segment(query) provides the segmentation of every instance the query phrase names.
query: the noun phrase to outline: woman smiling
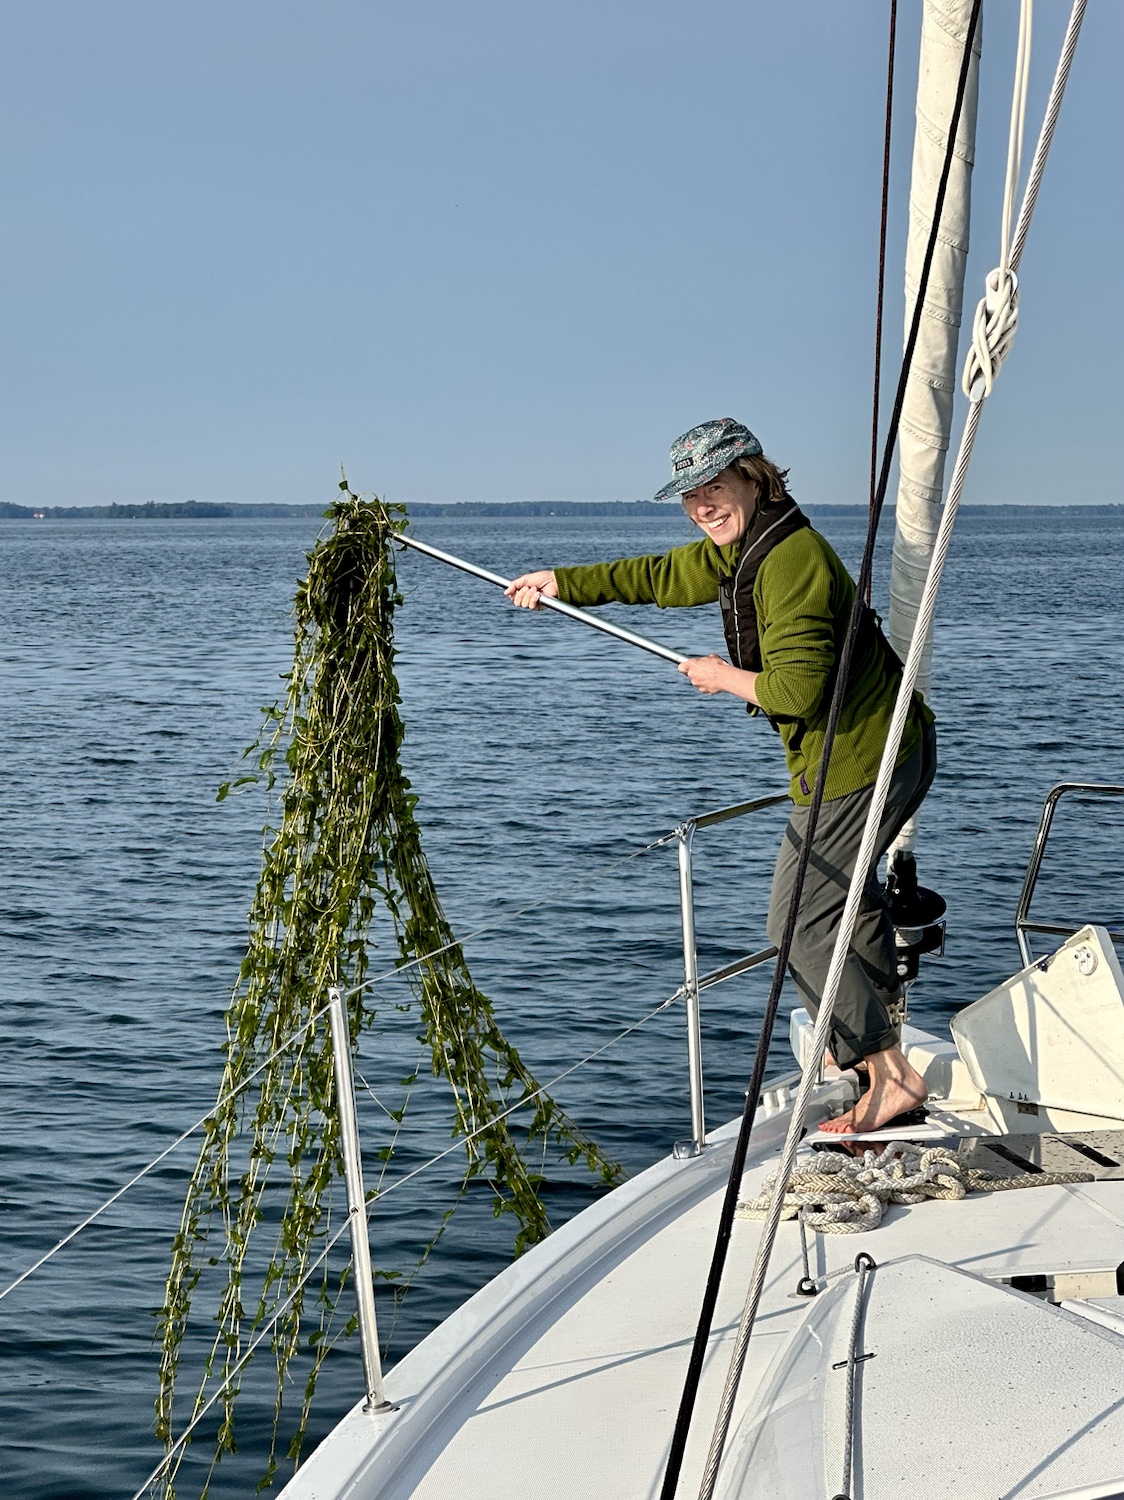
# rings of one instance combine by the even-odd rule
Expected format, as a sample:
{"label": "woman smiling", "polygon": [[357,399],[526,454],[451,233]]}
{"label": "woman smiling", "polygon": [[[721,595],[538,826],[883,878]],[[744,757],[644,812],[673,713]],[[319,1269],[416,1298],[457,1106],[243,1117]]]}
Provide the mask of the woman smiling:
{"label": "woman smiling", "polygon": [[[664,554],[524,573],[506,591],[519,607],[536,608],[543,595],[586,608],[612,602],[680,607],[719,602],[729,657],[710,655],[685,661],[680,669],[703,694],[728,692],[768,718],[784,743],[793,805],[774,873],[767,930],[776,943],[784,924],[822,753],[830,703],[854,602],[855,585],[829,543],[812,528],[787,491],[786,474],[763,455],[759,441],[744,425],[726,417],[694,427],[671,446],[672,479],[655,498],[679,497],[702,538]],[[881,825],[874,865],[866,872],[863,900],[832,1016],[832,1050],[840,1066],[866,1065],[871,1085],[852,1111],[820,1128],[831,1131],[876,1130],[921,1107],[926,1086],[901,1052],[894,1014],[901,996],[891,920],[876,875],[876,863],[925,796],[936,769],[934,716],[915,693]],[[901,666],[869,609],[863,615],[833,747],[789,961],[790,974],[804,1003],[815,1015],[834,946],[901,677]]]}

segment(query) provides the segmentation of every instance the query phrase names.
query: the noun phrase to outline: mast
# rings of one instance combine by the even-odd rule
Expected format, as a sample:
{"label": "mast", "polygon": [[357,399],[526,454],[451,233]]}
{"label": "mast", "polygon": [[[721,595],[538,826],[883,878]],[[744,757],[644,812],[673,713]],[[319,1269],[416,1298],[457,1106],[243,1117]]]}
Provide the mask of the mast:
{"label": "mast", "polygon": [[[957,355],[970,224],[970,191],[974,152],[982,27],[978,24],[945,204],[914,357],[905,393],[899,436],[899,480],[890,585],[889,638],[903,661],[908,650],[940,518],[946,456],[950,443],[954,395],[958,382]],[[905,274],[905,326],[910,327],[947,141],[973,0],[924,0],[920,51]],[[927,643],[916,685],[928,702],[930,696],[931,639]],[[913,848],[917,820],[910,820],[894,847]]]}

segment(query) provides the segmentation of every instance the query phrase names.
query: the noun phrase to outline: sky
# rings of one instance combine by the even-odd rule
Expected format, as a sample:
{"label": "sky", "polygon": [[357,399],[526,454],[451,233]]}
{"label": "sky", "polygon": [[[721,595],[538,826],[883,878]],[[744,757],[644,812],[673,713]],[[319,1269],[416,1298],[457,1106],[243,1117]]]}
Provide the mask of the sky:
{"label": "sky", "polygon": [[[7,0],[0,25],[0,221],[0,499],[39,505],[196,500],[307,502],[330,498],[342,463],[355,487],[402,501],[647,499],[666,478],[669,441],[694,422],[728,414],[748,422],[806,502],[866,500],[887,7],[883,0],[569,0],[561,6],[514,0],[190,0]],[[1121,193],[1124,3],[1092,0],[1022,270],[1021,332],[984,417],[967,502],[1121,502],[1124,198]],[[986,0],[968,306],[996,257],[1018,4]],[[920,0],[901,0],[886,352],[891,371],[901,348],[901,282]],[[1035,136],[1069,8],[1068,0],[1038,0],[1030,118]]]}

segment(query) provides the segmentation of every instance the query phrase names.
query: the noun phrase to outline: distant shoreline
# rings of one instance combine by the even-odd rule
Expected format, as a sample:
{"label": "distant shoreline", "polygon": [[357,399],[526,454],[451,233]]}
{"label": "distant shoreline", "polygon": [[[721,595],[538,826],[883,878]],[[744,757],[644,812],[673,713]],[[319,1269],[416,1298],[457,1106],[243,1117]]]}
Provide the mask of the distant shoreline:
{"label": "distant shoreline", "polygon": [[[316,505],[188,501],[94,506],[57,506],[35,507],[0,501],[0,520],[111,520],[254,519],[322,518],[327,508]],[[562,517],[603,516],[623,518],[634,515],[667,515],[674,512],[671,506],[650,501],[622,502],[486,502],[414,503],[407,508],[412,518],[441,517]],[[1073,515],[1100,515],[1106,512],[1124,512],[1124,503],[1057,505],[965,504],[964,509],[984,514],[1030,515],[1063,511]],[[803,507],[810,515],[866,515],[866,505],[810,503]]]}

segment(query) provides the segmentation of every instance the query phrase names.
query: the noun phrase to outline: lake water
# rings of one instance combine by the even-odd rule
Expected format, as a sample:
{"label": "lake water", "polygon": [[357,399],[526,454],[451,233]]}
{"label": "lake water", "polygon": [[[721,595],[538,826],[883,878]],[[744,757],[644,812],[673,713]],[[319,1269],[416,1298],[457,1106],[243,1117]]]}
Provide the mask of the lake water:
{"label": "lake water", "polygon": [[[255,793],[216,805],[215,793],[276,694],[290,654],[288,607],[317,523],[300,521],[2,523],[3,803],[0,1287],[208,1109],[221,1071],[222,1015],[239,963],[259,856],[262,807]],[[430,861],[453,926],[465,934],[544,896],[544,904],[466,944],[475,977],[538,1078],[546,1081],[648,1011],[680,982],[676,863],[671,848],[612,866],[692,814],[786,787],[781,752],[770,730],[730,700],[702,699],[669,665],[560,619],[510,610],[487,585],[408,554],[397,630],[407,749]],[[1124,513],[1076,517],[1062,509],[1026,515],[964,512],[942,590],[934,668],[942,766],[924,812],[920,874],[949,899],[949,954],[928,964],[913,997],[914,1019],[935,1026],[1019,966],[1012,917],[1044,793],[1060,779],[1124,782],[1120,698],[1124,670]],[[156,1365],[151,1335],[193,1148],[189,1144],[0,1306],[0,1493],[23,1500],[128,1499],[160,1457],[150,1430]],[[683,1016],[676,1006],[566,1081],[557,1092],[574,1117],[632,1172],[689,1132]],[[425,519],[418,535],[499,572],[655,550],[687,539],[681,518]],[[697,835],[699,961],[714,968],[761,944],[768,884],[783,808]],[[1062,812],[1035,911],[1046,917],[1121,920],[1123,808]],[[396,1314],[391,1360],[505,1263],[511,1231],[472,1193]],[[717,1124],[739,1109],[768,969],[708,992],[703,1001],[708,1119]],[[379,1266],[409,1271],[457,1187],[455,1156],[374,1208],[371,1233]],[[417,1050],[403,992],[386,986],[362,1050],[362,1074],[386,1104]],[[250,1495],[262,1467],[271,1407],[264,1363],[246,1382],[239,1454],[223,1463],[213,1495]],[[421,1082],[383,1186],[447,1145],[449,1114],[439,1087]],[[691,653],[722,649],[717,609],[668,613],[617,610],[632,628]],[[358,1349],[348,1344],[328,1359],[310,1440],[315,1441],[361,1393]],[[816,521],[853,568],[862,546],[863,518],[821,511]],[[549,1166],[555,1220],[590,1201],[579,1168]],[[360,1120],[371,1155],[386,1140],[385,1117],[364,1093]],[[775,1068],[788,1066],[782,1025]]]}

